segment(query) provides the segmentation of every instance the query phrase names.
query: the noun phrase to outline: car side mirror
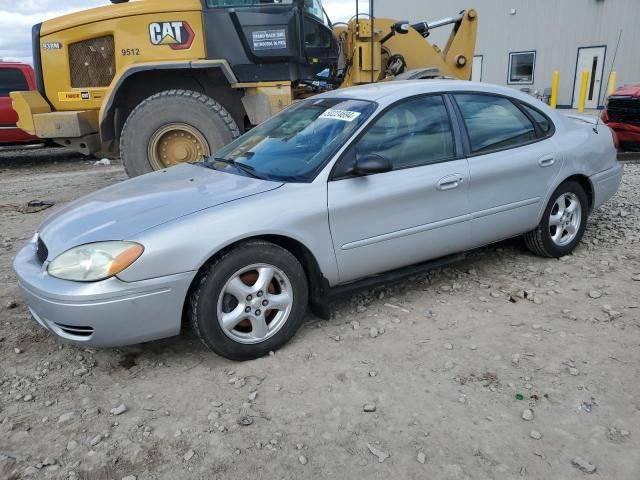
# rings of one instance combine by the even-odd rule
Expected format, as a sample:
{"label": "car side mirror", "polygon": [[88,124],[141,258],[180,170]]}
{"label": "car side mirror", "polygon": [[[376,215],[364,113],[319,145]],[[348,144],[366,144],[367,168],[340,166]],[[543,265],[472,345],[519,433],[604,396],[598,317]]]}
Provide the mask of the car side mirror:
{"label": "car side mirror", "polygon": [[388,172],[392,170],[392,164],[388,159],[380,155],[372,153],[356,157],[355,168],[356,173],[366,175]]}

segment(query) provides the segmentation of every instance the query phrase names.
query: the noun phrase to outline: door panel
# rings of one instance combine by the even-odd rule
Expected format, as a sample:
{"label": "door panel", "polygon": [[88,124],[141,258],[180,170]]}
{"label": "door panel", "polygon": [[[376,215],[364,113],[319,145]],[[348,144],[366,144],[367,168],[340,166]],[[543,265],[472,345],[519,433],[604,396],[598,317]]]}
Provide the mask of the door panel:
{"label": "door panel", "polygon": [[[537,216],[547,192],[562,163],[552,137],[538,141],[536,129],[531,120],[513,103],[506,98],[484,94],[455,94],[454,98],[458,105],[469,137],[471,154],[468,159],[470,176],[469,199],[472,211],[472,235],[474,246],[479,246],[526,232],[534,228],[537,222]],[[541,133],[545,131],[545,117],[538,112],[537,124]]]}
{"label": "door panel", "polygon": [[479,246],[523,233],[531,230],[537,225],[537,217],[547,192],[560,169],[562,158],[557,155],[553,139],[547,139],[533,144],[512,149],[469,158],[469,164],[471,181],[469,197],[473,209],[472,232],[474,246]]}
{"label": "door panel", "polygon": [[[469,171],[466,159],[456,159],[456,144],[447,107],[441,95],[424,95],[403,100],[390,107],[374,121],[341,159],[333,173],[340,179],[328,183],[328,203],[330,227],[340,274],[340,281],[344,282],[419,262],[465,249],[469,243],[470,221],[468,198]],[[370,155],[382,156],[389,161],[393,171],[365,176],[358,173],[357,159]],[[351,175],[360,175],[353,178],[343,178]]]}
{"label": "door panel", "polygon": [[[330,225],[342,283],[348,281],[463,250],[468,247],[470,234],[470,218],[467,194],[469,182],[467,161],[462,159],[383,173],[329,182],[328,189]],[[437,184],[448,181],[446,177],[456,177],[458,185],[441,190]]]}
{"label": "door panel", "polygon": [[578,106],[581,89],[582,75],[585,70],[589,72],[589,76],[587,84],[587,93],[585,103],[585,108],[597,108],[599,103],[599,97],[603,71],[606,47],[602,47],[597,47],[579,48],[577,61],[573,100],[573,108],[577,108]]}

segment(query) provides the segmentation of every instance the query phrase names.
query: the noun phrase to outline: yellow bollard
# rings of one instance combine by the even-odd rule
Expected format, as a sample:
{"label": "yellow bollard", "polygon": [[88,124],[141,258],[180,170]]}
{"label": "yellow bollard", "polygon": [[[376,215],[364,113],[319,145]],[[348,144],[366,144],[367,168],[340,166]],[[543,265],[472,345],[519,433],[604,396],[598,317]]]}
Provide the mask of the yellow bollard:
{"label": "yellow bollard", "polygon": [[613,70],[610,74],[608,83],[607,94],[609,97],[614,91],[617,77],[617,73]]}
{"label": "yellow bollard", "polygon": [[558,90],[559,82],[559,72],[554,70],[553,74],[552,87],[551,91],[550,104],[551,108],[556,109],[557,103]]}
{"label": "yellow bollard", "polygon": [[579,99],[578,108],[578,113],[583,113],[584,111],[587,92],[587,88],[589,76],[589,70],[584,70],[582,74],[582,79]]}

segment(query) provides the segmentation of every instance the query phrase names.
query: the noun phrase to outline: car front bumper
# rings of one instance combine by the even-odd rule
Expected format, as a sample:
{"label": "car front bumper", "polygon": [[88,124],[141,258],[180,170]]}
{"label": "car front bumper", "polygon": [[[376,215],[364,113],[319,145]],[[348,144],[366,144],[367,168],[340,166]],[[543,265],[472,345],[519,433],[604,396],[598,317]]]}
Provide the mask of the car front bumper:
{"label": "car front bumper", "polygon": [[41,265],[36,256],[35,242],[29,242],[15,257],[14,266],[25,301],[34,319],[42,326],[62,339],[80,345],[98,347],[110,347],[128,345],[177,335],[180,330],[184,303],[191,283],[197,272],[188,272],[135,282],[124,282],[115,277],[97,282],[75,282],[58,279],[47,275],[46,265]]}

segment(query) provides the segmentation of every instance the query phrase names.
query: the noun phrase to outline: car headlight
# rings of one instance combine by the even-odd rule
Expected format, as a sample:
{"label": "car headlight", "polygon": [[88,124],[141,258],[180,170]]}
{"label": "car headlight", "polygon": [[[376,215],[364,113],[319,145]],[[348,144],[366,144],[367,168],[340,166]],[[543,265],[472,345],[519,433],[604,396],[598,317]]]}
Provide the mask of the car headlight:
{"label": "car headlight", "polygon": [[59,255],[48,265],[47,270],[50,276],[66,280],[88,282],[102,280],[114,276],[128,267],[140,257],[144,250],[143,246],[135,242],[123,241],[107,241],[86,244],[75,247]]}

